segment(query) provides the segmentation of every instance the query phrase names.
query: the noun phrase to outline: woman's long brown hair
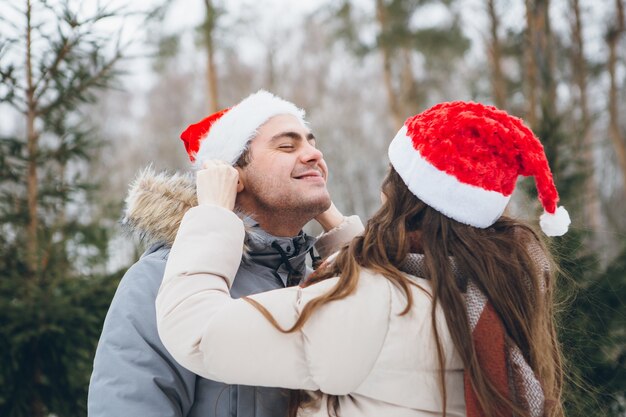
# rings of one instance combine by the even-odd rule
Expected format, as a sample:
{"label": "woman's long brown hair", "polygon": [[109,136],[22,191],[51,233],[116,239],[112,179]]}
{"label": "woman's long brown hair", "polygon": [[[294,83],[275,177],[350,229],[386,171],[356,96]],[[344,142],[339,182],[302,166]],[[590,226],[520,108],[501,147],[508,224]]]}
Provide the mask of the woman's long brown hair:
{"label": "woman's long brown hair", "polygon": [[[441,305],[453,341],[485,415],[491,417],[502,415],[527,416],[524,409],[502,394],[481,369],[473,343],[463,295],[468,280],[472,280],[487,297],[501,318],[509,337],[517,344],[542,385],[546,400],[545,417],[561,417],[562,363],[553,317],[553,279],[555,268],[541,240],[529,227],[517,221],[503,217],[488,229],[479,229],[456,222],[428,206],[411,193],[392,167],[383,184],[382,190],[387,199],[379,210],[367,223],[364,233],[342,248],[333,262],[322,267],[303,285],[307,286],[329,278],[339,276],[337,284],[327,293],[309,302],[291,328],[283,329],[263,306],[249,298],[245,299],[256,307],[280,331],[287,333],[299,330],[317,309],[330,302],[342,299],[355,292],[358,284],[360,268],[366,268],[386,278],[403,290],[409,302],[401,314],[408,313],[413,303],[412,282],[400,269],[409,252],[417,247],[424,255],[424,278],[430,279],[433,299],[431,317],[435,332],[443,400],[443,415],[446,416],[446,400],[443,351],[435,323],[435,310]],[[299,408],[306,406],[307,395],[296,390],[291,396],[289,416],[295,416]],[[330,413],[337,414],[338,401],[331,396],[328,406]],[[455,276],[449,257],[453,257],[463,280]]]}

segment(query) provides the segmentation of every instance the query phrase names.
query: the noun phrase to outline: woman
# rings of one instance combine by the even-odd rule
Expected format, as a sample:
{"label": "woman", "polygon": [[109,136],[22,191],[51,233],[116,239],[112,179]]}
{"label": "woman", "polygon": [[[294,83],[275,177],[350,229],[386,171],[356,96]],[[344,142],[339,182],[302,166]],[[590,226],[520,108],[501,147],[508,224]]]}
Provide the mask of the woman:
{"label": "woman", "polygon": [[[241,222],[232,212],[238,172],[224,163],[212,163],[198,175],[200,205],[186,213],[171,253],[157,303],[158,329],[166,347],[180,363],[202,376],[230,383],[291,388],[294,392],[291,415],[392,416],[562,416],[560,355],[552,315],[553,268],[538,236],[526,225],[502,215],[519,175],[534,176],[544,212],[540,227],[549,235],[565,234],[570,220],[564,208],[557,208],[558,197],[541,143],[520,120],[492,107],[474,103],[443,103],[407,120],[389,146],[391,168],[382,186],[383,204],[361,234],[316,272],[301,288],[287,288],[233,301],[227,292],[239,262],[244,232]],[[220,253],[208,253],[203,248],[220,241]]]}

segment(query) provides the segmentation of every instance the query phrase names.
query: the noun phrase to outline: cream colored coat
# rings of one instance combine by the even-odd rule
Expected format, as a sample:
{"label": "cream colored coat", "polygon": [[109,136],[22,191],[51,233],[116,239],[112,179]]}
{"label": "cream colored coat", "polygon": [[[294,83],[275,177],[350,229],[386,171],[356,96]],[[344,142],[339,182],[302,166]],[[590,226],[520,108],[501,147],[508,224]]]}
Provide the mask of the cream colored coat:
{"label": "cream colored coat", "polygon": [[[279,332],[253,307],[243,300],[234,300],[229,295],[229,287],[240,263],[244,236],[244,225],[234,213],[220,207],[205,205],[190,209],[184,217],[168,260],[164,279],[156,302],[159,333],[167,349],[183,366],[204,377],[228,383],[310,390],[339,396],[340,416],[385,416],[410,417],[442,415],[442,406],[437,355],[431,318],[431,303],[428,280],[410,276],[418,286],[412,289],[415,304],[405,316],[398,315],[406,307],[406,298],[401,290],[379,275],[363,270],[356,292],[345,299],[327,304],[313,314],[300,331],[287,334]],[[292,287],[255,295],[251,297],[266,307],[284,328],[291,327],[307,302],[333,288],[338,278],[333,278],[306,288]],[[445,373],[448,417],[465,416],[462,363],[453,345],[442,312],[438,311],[437,322],[445,356]],[[319,407],[301,412],[302,416],[328,416],[324,400]]]}

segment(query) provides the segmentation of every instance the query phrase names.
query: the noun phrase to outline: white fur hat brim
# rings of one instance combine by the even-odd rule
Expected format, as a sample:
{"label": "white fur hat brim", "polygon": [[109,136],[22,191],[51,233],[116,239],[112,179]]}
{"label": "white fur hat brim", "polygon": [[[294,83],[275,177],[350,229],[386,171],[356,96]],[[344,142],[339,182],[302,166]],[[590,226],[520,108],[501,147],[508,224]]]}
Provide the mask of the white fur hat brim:
{"label": "white fur hat brim", "polygon": [[475,186],[463,183],[453,176],[438,169],[421,156],[420,152],[414,148],[410,137],[407,136],[407,127],[403,126],[392,141],[388,149],[388,155],[391,163],[411,192],[424,202],[444,215],[464,224],[480,228],[486,228],[492,225],[503,213],[510,199],[510,195],[505,195],[499,192],[486,190]]}
{"label": "white fur hat brim", "polygon": [[252,94],[230,109],[219,119],[213,124],[206,137],[202,139],[199,150],[196,155],[195,168],[200,168],[205,161],[215,159],[225,161],[232,165],[236,162],[248,147],[249,143],[257,134],[258,128],[274,116],[287,114],[295,117],[305,126],[304,116],[305,112],[292,103],[278,97],[264,90]]}

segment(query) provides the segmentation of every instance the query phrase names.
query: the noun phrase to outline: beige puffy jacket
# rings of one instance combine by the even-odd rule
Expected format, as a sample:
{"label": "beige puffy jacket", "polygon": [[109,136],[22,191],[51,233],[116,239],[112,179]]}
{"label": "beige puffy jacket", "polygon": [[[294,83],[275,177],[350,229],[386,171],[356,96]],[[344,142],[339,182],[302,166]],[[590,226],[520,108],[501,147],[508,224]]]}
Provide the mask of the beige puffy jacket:
{"label": "beige puffy jacket", "polygon": [[[363,270],[355,293],[342,300],[327,304],[313,314],[300,331],[287,334],[279,332],[249,303],[231,298],[228,291],[241,260],[244,235],[243,222],[232,212],[216,206],[203,205],[190,209],[185,215],[169,257],[163,282],[156,301],[158,329],[165,346],[182,365],[203,377],[228,383],[320,391],[326,395],[339,395],[341,417],[364,416],[436,416],[442,414],[442,397],[439,385],[439,371],[432,322],[428,280],[410,276],[419,287],[413,287],[414,304],[408,315],[398,315],[406,307],[406,296],[384,277]],[[332,278],[307,288],[291,287],[251,296],[269,310],[283,328],[290,327],[308,302],[334,286],[338,278]],[[442,312],[438,311],[438,328],[445,356],[445,373],[448,417],[465,416],[463,388],[463,366],[450,337]],[[328,416],[326,401],[320,401],[319,407],[301,411],[301,416]]]}

